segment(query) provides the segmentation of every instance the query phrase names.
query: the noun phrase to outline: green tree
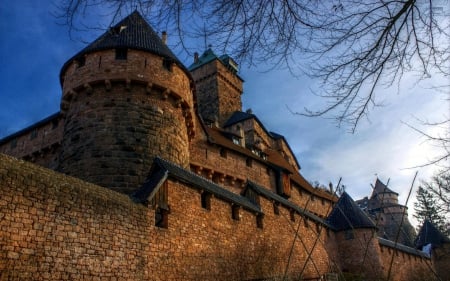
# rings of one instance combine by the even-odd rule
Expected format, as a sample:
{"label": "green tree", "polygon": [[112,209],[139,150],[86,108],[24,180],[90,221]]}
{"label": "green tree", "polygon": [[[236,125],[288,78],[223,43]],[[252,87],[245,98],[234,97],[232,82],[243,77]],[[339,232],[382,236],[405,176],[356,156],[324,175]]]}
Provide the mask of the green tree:
{"label": "green tree", "polygon": [[425,220],[428,220],[432,223],[443,233],[447,233],[446,224],[446,216],[449,210],[448,204],[446,204],[444,200],[437,195],[439,194],[435,192],[440,188],[439,183],[442,183],[441,178],[443,176],[438,174],[432,177],[431,181],[427,182],[423,181],[419,187],[417,191],[416,196],[417,202],[414,203],[414,207],[415,213],[413,216],[419,221],[419,225],[422,225]]}

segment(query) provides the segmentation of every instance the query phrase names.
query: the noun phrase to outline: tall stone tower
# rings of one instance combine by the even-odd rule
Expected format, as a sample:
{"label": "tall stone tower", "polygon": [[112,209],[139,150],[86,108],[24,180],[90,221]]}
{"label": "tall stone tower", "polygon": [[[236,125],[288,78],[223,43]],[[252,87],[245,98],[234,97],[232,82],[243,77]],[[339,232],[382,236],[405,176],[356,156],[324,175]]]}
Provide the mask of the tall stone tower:
{"label": "tall stone tower", "polygon": [[243,80],[237,75],[238,67],[234,60],[227,55],[217,57],[211,49],[207,49],[200,57],[196,54],[194,62],[189,68],[195,81],[196,87],[196,95],[198,102],[198,111],[206,123],[218,121],[221,127],[234,111],[242,111],[241,95],[243,91]]}
{"label": "tall stone tower", "polygon": [[126,193],[130,193],[141,185],[149,172],[154,157],[159,156],[187,168],[189,160],[189,139],[194,134],[193,109],[193,81],[188,71],[169,49],[138,12],[133,12],[65,63],[61,70],[60,77],[63,90],[61,105],[61,112],[65,115],[64,134],[59,169],[64,173],[78,177],[93,183]]}
{"label": "tall stone tower", "polygon": [[[376,222],[378,229],[378,235],[386,239],[392,240],[407,246],[413,246],[415,231],[408,219],[408,211],[407,206],[399,204],[398,199],[399,194],[393,191],[389,188],[377,178],[371,197],[367,200],[366,207],[367,212],[369,213]],[[361,206],[361,200],[357,202]]]}

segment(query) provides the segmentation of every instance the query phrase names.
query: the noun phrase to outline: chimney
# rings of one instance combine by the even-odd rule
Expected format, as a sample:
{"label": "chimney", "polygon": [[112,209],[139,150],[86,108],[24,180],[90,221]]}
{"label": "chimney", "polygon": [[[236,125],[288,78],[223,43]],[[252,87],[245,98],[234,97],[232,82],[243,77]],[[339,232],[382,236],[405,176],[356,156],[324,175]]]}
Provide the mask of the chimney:
{"label": "chimney", "polygon": [[198,52],[195,52],[194,55],[194,63],[197,63],[199,59],[199,55]]}
{"label": "chimney", "polygon": [[165,31],[162,32],[162,37],[161,38],[163,43],[166,44],[167,42],[167,32]]}

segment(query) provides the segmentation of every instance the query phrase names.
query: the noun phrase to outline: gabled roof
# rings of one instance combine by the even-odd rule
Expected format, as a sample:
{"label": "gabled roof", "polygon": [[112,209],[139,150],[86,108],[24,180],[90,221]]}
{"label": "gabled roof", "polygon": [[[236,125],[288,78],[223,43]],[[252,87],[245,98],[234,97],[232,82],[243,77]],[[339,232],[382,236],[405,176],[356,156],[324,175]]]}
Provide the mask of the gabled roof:
{"label": "gabled roof", "polygon": [[72,60],[82,56],[88,53],[103,50],[119,48],[125,48],[146,51],[171,60],[188,73],[188,71],[185,67],[165,44],[164,44],[159,36],[146,21],[137,11],[135,11],[122,20],[113,27],[108,30],[102,35],[66,62],[62,68],[61,73],[63,73]]}
{"label": "gabled roof", "polygon": [[429,220],[425,220],[418,234],[415,242],[414,243],[416,248],[422,248],[424,245],[431,244],[434,246],[438,246],[446,243],[450,243],[450,239],[438,230]]}
{"label": "gabled roof", "polygon": [[388,193],[392,193],[397,195],[399,194],[395,192],[390,189],[383,183],[377,178],[375,185],[375,186],[373,189],[371,197],[372,198],[376,197],[379,194]]}
{"label": "gabled roof", "polygon": [[239,111],[235,111],[225,123],[222,127],[226,128],[235,124],[238,123],[245,121],[245,120],[254,119],[267,135],[276,140],[281,139],[283,139],[291,153],[296,164],[299,169],[301,169],[301,167],[298,161],[289,144],[283,136],[277,133],[271,132],[268,131],[263,124],[258,118],[257,116],[251,113],[243,112]]}
{"label": "gabled roof", "polygon": [[376,228],[375,224],[372,221],[358,206],[350,196],[345,192],[341,196],[326,221],[331,225],[338,231],[353,229],[364,228]]}
{"label": "gabled roof", "polygon": [[134,202],[142,203],[150,200],[157,190],[165,180],[167,177],[175,179],[179,181],[187,183],[191,186],[206,191],[223,200],[240,206],[248,210],[258,213],[262,213],[260,208],[245,197],[239,195],[227,190],[226,189],[175,164],[158,157],[157,156],[154,160],[153,166],[149,175],[143,185],[130,196]]}
{"label": "gabled roof", "polygon": [[208,136],[208,141],[236,152],[249,157],[258,161],[265,163],[270,166],[274,168],[282,168],[287,172],[291,174],[291,179],[296,183],[309,192],[318,196],[329,199],[329,200],[336,201],[335,196],[329,193],[323,191],[319,189],[315,189],[303,176],[288,163],[286,159],[280,155],[280,153],[272,149],[268,149],[264,151],[267,155],[267,160],[262,159],[262,158],[255,155],[250,150],[243,147],[235,144],[230,140],[224,136],[222,131],[218,128],[213,128],[206,126],[203,128]]}
{"label": "gabled roof", "polygon": [[269,134],[269,133],[265,128],[261,122],[259,120],[254,114],[240,111],[235,111],[229,118],[225,123],[223,126],[225,128],[237,123],[242,122],[246,120],[254,118],[265,131]]}

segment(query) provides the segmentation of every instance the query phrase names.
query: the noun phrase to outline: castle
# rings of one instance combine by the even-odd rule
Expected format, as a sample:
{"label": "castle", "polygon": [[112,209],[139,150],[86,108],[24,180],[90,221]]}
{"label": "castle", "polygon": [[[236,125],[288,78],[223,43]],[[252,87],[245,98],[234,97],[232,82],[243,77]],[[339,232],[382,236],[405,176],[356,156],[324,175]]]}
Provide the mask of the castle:
{"label": "castle", "polygon": [[210,49],[195,58],[192,66],[185,67],[165,44],[165,34],[160,38],[138,12],[134,12],[64,63],[60,75],[62,94],[60,111],[31,126],[0,140],[0,245],[0,280],[339,280],[438,280],[440,271],[434,259],[416,249],[375,235],[380,228],[345,192],[339,197],[322,189],[315,188],[299,173],[300,165],[288,143],[282,135],[269,131],[253,113],[242,111],[243,80],[239,77],[237,64],[228,55],[218,56]]}

